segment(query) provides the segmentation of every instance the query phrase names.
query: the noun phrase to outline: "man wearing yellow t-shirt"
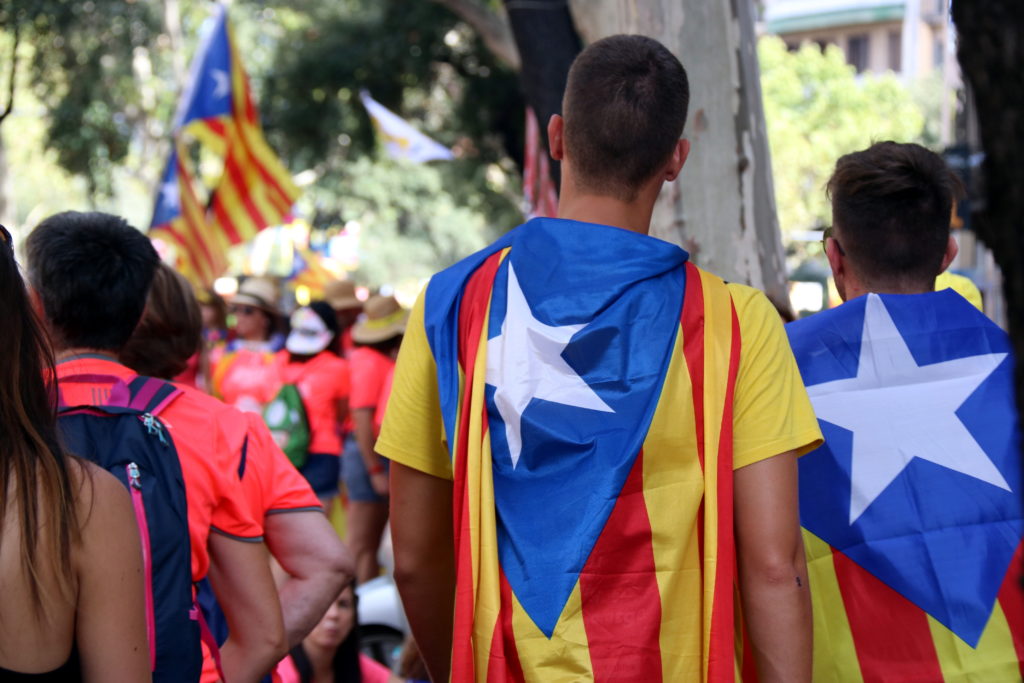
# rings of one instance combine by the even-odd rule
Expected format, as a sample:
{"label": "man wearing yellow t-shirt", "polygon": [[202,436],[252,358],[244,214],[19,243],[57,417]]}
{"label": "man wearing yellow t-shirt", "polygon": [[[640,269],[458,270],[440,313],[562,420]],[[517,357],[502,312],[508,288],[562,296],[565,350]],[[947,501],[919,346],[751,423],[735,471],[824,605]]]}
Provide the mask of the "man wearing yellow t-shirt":
{"label": "man wearing yellow t-shirt", "polygon": [[664,181],[677,177],[690,147],[681,135],[688,102],[687,76],[676,58],[657,42],[640,36],[617,36],[594,43],[578,57],[570,73],[562,116],[552,117],[548,130],[552,156],[563,163],[559,219],[535,219],[433,278],[411,313],[377,450],[391,461],[391,515],[397,580],[412,629],[434,680],[732,680],[736,664],[734,586],[739,586],[748,641],[742,650],[763,681],[807,681],[810,674],[810,607],[797,511],[796,456],[820,442],[820,434],[778,317],[762,293],[724,282],[692,265],[683,249],[647,236],[653,204]]}

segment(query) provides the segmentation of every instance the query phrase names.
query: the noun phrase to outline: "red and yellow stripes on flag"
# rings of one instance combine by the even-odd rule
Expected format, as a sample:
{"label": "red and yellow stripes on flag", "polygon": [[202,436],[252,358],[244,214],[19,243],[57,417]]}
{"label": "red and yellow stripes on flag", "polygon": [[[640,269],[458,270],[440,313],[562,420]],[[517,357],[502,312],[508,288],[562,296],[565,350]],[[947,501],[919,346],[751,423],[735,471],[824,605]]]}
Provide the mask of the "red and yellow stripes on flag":
{"label": "red and yellow stripes on flag", "polygon": [[204,209],[197,197],[191,180],[195,175],[188,162],[186,152],[180,142],[176,140],[176,173],[181,211],[180,215],[164,226],[151,231],[151,237],[163,239],[175,246],[179,255],[178,268],[187,279],[194,283],[209,286],[227,267],[227,251],[229,244],[224,234],[210,228]]}
{"label": "red and yellow stripes on flag", "polygon": [[[728,291],[721,280],[687,264],[687,285],[680,326],[663,390],[646,440],[612,512],[549,639],[535,625],[514,596],[499,564],[490,447],[484,388],[488,315],[493,280],[508,249],[490,256],[468,281],[461,303],[459,329],[460,400],[454,444],[455,499],[453,508],[457,571],[451,681],[665,680],[732,681],[738,678],[734,636],[735,551],[732,524],[732,394],[739,363],[740,337],[737,317]],[[694,529],[694,538],[680,543],[679,528]],[[699,453],[680,468],[679,453]],[[687,419],[693,430],[670,429]]]}
{"label": "red and yellow stripes on flag", "polygon": [[182,216],[168,227],[153,233],[167,232],[182,254],[182,269],[190,279],[207,286],[227,268],[227,247],[250,240],[262,229],[282,222],[300,193],[288,172],[265,141],[244,68],[228,25],[228,32],[231,49],[231,81],[232,115],[188,122],[176,136],[179,160],[187,158],[181,142],[182,133],[192,136],[211,153],[223,159],[223,172],[212,190],[208,206],[200,207],[188,179],[196,177],[194,173],[179,177],[179,183],[188,186],[192,207],[186,206],[186,192],[182,191]]}
{"label": "red and yellow stripes on flag", "polygon": [[1024,679],[1024,597],[1017,582],[1018,570],[1024,557],[1024,546],[1020,547],[1001,588],[993,612],[976,648],[971,648],[947,628],[848,558],[805,529],[803,533],[811,585],[814,620],[814,681],[825,683],[855,683],[885,680],[971,681],[1014,681]]}
{"label": "red and yellow stripes on flag", "polygon": [[251,94],[249,84],[229,25],[228,29],[231,45],[233,116],[223,120],[220,132],[225,140],[224,171],[220,181],[214,189],[211,200],[211,210],[215,220],[224,232],[240,241],[248,240],[265,227],[281,222],[300,193],[287,171],[265,141]]}

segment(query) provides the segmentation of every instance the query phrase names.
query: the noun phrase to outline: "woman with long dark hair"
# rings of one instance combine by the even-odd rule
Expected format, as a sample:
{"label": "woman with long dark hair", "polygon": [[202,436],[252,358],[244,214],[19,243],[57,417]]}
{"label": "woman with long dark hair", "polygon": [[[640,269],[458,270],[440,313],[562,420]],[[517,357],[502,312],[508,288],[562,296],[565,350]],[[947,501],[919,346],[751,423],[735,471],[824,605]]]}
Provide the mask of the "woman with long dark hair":
{"label": "woman with long dark hair", "polygon": [[353,583],[349,583],[337,597],[315,628],[277,667],[276,672],[282,683],[385,683],[403,680],[391,674],[387,668],[361,652],[357,619],[357,598]]}
{"label": "woman with long dark hair", "polygon": [[53,377],[53,357],[41,326],[32,309],[14,257],[10,234],[0,225],[0,316],[4,329],[0,337],[0,587],[0,679],[44,681],[149,681],[150,673],[145,621],[141,547],[128,493],[114,477],[95,466],[67,455],[60,446],[56,418],[56,394],[43,379]]}

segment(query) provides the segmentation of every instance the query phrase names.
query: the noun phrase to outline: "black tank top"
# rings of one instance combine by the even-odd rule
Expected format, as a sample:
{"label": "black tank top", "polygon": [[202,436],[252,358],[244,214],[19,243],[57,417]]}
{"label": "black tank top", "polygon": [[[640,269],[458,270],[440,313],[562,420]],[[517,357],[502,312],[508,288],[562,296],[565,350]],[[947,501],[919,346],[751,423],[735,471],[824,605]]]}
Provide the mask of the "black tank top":
{"label": "black tank top", "polygon": [[24,673],[10,670],[0,667],[0,683],[17,683],[21,682],[42,683],[59,683],[77,681],[82,681],[81,669],[77,646],[73,646],[72,650],[66,662],[57,669],[42,673]]}

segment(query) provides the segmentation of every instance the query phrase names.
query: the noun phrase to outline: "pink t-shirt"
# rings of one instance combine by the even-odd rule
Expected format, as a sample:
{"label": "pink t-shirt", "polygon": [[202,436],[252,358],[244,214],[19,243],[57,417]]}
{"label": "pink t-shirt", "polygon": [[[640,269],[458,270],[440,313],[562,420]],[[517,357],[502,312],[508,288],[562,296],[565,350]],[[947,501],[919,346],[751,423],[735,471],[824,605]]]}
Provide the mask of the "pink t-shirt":
{"label": "pink t-shirt", "polygon": [[[361,677],[364,683],[387,683],[390,679],[390,671],[381,664],[364,654],[359,655]],[[291,656],[286,656],[277,666],[274,672],[276,679],[283,683],[300,683],[300,676]]]}
{"label": "pink t-shirt", "polygon": [[278,388],[283,384],[295,384],[303,401],[311,432],[309,453],[340,455],[342,445],[338,425],[338,402],[349,398],[349,385],[350,375],[348,362],[329,352],[322,352],[304,363],[290,362],[288,351],[282,350],[277,354],[278,372]]}

